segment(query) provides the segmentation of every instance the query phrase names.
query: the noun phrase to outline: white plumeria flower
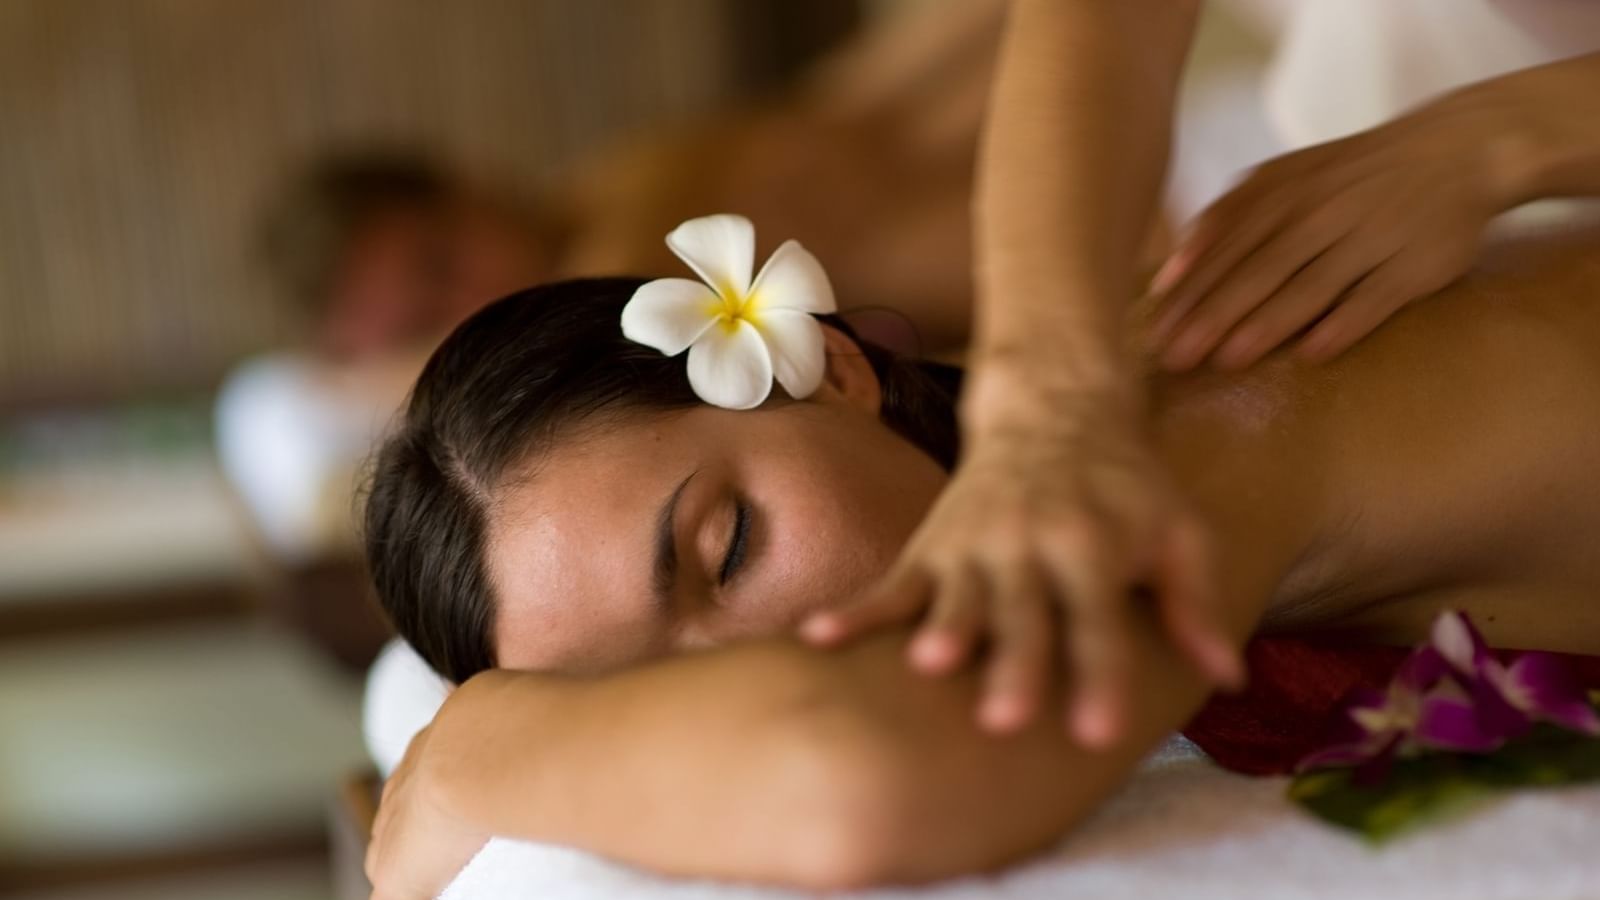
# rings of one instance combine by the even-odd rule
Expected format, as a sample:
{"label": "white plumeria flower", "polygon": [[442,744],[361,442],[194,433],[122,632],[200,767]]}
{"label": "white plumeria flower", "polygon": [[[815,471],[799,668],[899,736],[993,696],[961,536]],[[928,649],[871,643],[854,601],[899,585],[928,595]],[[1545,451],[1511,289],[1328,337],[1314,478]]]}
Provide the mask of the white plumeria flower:
{"label": "white plumeria flower", "polygon": [[837,310],[832,288],[819,262],[795,240],[786,241],[774,252],[753,280],[754,225],[742,216],[723,214],[688,220],[667,235],[667,246],[699,275],[704,283],[682,278],[657,279],[639,287],[622,312],[623,335],[672,357],[688,348],[687,375],[698,397],[715,406],[742,410],[757,407],[768,397],[774,376],[790,396],[803,400],[819,387],[825,370],[824,336],[814,315]]}

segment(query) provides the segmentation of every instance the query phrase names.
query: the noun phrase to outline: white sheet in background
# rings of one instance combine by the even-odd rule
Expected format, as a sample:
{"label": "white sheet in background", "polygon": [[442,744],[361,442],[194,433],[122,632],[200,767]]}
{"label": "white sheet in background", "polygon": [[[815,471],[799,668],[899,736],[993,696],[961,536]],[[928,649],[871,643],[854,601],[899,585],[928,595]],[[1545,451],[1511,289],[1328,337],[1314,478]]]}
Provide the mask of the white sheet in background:
{"label": "white sheet in background", "polygon": [[1600,49],[1600,3],[1585,0],[1249,0],[1257,7],[1280,7],[1282,38],[1265,82],[1266,113],[1288,146],[1303,147],[1373,127],[1420,103],[1459,86]]}
{"label": "white sheet in background", "polygon": [[[1101,900],[1163,898],[1238,900],[1598,900],[1600,887],[1600,787],[1519,792],[1494,803],[1472,817],[1420,831],[1378,850],[1308,817],[1284,798],[1285,778],[1249,778],[1222,771],[1182,738],[1173,738],[1116,797],[1054,851],[994,877],[964,879],[922,888],[863,892],[847,896],[862,900],[976,900],[984,898]],[[495,839],[474,859],[442,896],[446,900],[789,900],[804,894],[743,886],[664,879],[567,848]],[[448,688],[406,647],[396,643],[380,658],[367,687],[367,734],[372,754],[386,771],[399,759],[412,735],[429,721]]]}
{"label": "white sheet in background", "polygon": [[[1255,166],[1272,157],[1378,126],[1435,97],[1471,83],[1600,49],[1600,3],[1595,0],[1216,0],[1211,11],[1247,25],[1264,46],[1235,48],[1236,56],[1205,54],[1208,64],[1191,66],[1182,89],[1169,184],[1168,208],[1182,222],[1192,217]],[[1527,206],[1504,218],[1500,228],[1548,225],[1594,212],[1594,202],[1550,200]]]}
{"label": "white sheet in background", "polygon": [[218,456],[226,476],[271,552],[282,561],[297,563],[350,551],[356,542],[355,497],[361,469],[397,411],[405,391],[421,366],[405,359],[394,365],[403,377],[389,377],[381,364],[371,368],[386,377],[338,378],[336,371],[306,356],[284,353],[251,359],[229,374],[218,394],[214,413]]}

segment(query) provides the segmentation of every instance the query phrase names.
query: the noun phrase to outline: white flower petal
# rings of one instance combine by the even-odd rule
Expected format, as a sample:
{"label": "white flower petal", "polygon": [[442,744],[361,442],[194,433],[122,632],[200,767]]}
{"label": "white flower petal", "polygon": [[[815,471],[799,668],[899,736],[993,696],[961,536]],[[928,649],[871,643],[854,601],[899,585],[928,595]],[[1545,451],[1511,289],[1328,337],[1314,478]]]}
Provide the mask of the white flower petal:
{"label": "white flower petal", "polygon": [[781,308],[800,310],[810,313],[834,313],[837,308],[831,284],[819,261],[797,241],[790,240],[784,242],[766,262],[751,288],[751,293],[756,299],[758,310]]}
{"label": "white flower petal", "polygon": [[731,326],[720,324],[706,331],[691,347],[688,355],[687,372],[690,383],[698,396],[710,404],[729,409],[743,410],[759,406],[770,393],[773,374],[772,361],[765,343],[755,328],[747,322],[735,320]]}
{"label": "white flower petal", "polygon": [[768,309],[757,318],[757,328],[770,351],[775,377],[793,399],[803,399],[811,395],[822,382],[826,366],[825,342],[821,324],[809,313],[791,309]]}
{"label": "white flower petal", "polygon": [[1475,672],[1475,648],[1471,633],[1458,612],[1448,611],[1439,615],[1433,624],[1431,637],[1435,648],[1449,663],[1461,672]]}
{"label": "white flower petal", "polygon": [[670,278],[651,281],[638,288],[623,309],[621,319],[622,332],[627,338],[654,348],[669,356],[676,355],[694,343],[715,321],[715,311],[721,306],[718,298],[706,285],[688,279]]}
{"label": "white flower petal", "polygon": [[730,214],[721,214],[688,220],[681,224],[667,236],[666,242],[671,251],[692,268],[716,291],[742,297],[748,293],[753,269],[755,241],[753,224],[746,217]]}

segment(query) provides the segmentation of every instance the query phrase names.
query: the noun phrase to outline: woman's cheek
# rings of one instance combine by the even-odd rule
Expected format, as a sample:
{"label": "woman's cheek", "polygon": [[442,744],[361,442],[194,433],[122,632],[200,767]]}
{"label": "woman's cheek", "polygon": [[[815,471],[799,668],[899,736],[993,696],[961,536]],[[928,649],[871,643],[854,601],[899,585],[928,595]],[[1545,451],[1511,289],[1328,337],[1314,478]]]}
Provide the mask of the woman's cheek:
{"label": "woman's cheek", "polygon": [[845,602],[870,581],[869,568],[860,557],[860,543],[851,532],[849,523],[832,516],[817,516],[818,509],[796,509],[792,518],[775,517],[763,541],[761,565],[766,571],[762,579],[768,586],[769,607],[767,613],[780,630],[796,624],[809,613]]}

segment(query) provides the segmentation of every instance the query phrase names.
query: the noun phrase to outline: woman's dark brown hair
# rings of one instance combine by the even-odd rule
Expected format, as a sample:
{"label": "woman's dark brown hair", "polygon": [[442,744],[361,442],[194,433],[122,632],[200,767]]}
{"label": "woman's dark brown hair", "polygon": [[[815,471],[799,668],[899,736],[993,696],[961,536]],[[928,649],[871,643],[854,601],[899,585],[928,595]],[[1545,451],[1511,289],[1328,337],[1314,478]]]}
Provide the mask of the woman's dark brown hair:
{"label": "woman's dark brown hair", "polygon": [[[701,403],[688,383],[684,362],[622,337],[620,312],[643,279],[576,279],[522,291],[488,306],[463,323],[433,354],[419,377],[400,422],[377,454],[364,513],[366,553],[379,598],[397,630],[440,674],[458,683],[496,664],[492,637],[495,603],[484,556],[489,511],[504,481],[575,425],[603,426],[609,417],[631,412],[681,409]],[[878,346],[857,340],[883,386],[882,420],[949,469],[958,453],[953,407],[959,376],[955,369],[898,358]],[[830,315],[823,320],[855,337],[844,321]]]}

